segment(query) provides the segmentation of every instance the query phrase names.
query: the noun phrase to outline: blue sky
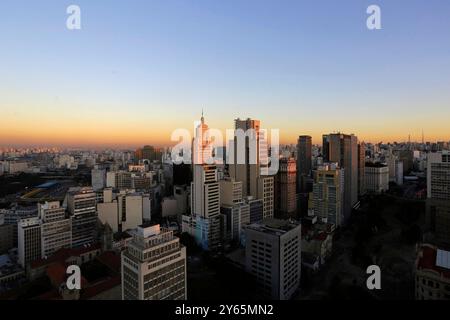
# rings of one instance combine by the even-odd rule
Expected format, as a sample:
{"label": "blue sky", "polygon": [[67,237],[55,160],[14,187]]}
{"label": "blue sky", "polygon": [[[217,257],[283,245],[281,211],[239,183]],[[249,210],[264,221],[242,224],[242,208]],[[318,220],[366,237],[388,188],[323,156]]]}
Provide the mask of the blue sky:
{"label": "blue sky", "polygon": [[[83,123],[84,119],[100,119],[99,129],[119,120],[141,125],[169,131],[180,126],[190,128],[204,106],[211,126],[231,127],[234,117],[252,117],[261,119],[266,126],[284,129],[289,141],[296,135],[308,133],[319,139],[319,134],[337,130],[354,132],[366,140],[385,140],[406,138],[409,133],[419,138],[422,129],[435,138],[450,138],[448,126],[450,88],[450,2],[446,0],[407,0],[386,1],[344,0],[288,1],[240,0],[222,1],[74,0],[70,1],[54,0],[2,0],[0,7],[0,110],[11,127],[16,125],[18,134],[7,136],[12,141],[17,137],[26,138],[27,127],[21,128],[21,122],[45,119],[46,126],[52,126],[50,119]],[[371,31],[366,28],[366,7],[374,3],[381,7],[383,30]],[[81,6],[82,30],[70,31],[66,29],[66,9],[71,3]]]}

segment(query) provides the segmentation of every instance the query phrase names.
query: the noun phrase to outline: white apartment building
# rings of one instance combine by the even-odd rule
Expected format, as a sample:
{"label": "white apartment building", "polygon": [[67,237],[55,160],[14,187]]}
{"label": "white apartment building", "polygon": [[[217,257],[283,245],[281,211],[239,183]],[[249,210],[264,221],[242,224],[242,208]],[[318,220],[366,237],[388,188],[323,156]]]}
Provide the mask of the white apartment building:
{"label": "white apartment building", "polygon": [[41,221],[41,257],[48,257],[61,248],[70,248],[72,243],[72,231],[70,218],[66,218],[65,208],[60,206],[59,200],[54,202],[46,202],[43,204],[38,204],[38,214]]}
{"label": "white apartment building", "polygon": [[139,227],[135,233],[133,239],[122,253],[122,278],[122,300],[186,300],[187,296],[186,269],[186,248],[180,245],[179,238],[174,236],[172,231],[162,228],[158,225],[147,227]]}

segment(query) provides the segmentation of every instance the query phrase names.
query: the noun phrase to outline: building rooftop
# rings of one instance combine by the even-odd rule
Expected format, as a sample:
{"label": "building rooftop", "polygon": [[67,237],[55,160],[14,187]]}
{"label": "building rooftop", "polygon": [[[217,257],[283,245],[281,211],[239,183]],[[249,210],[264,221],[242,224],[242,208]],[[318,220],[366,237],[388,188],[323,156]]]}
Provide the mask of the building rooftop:
{"label": "building rooftop", "polygon": [[370,162],[366,162],[365,165],[365,167],[379,168],[383,168],[388,166],[386,164],[377,162],[377,163]]}
{"label": "building rooftop", "polygon": [[250,224],[247,228],[257,231],[275,235],[281,235],[292,230],[301,225],[300,222],[295,221],[291,220],[284,220],[272,218],[267,218],[260,222],[256,223]]}

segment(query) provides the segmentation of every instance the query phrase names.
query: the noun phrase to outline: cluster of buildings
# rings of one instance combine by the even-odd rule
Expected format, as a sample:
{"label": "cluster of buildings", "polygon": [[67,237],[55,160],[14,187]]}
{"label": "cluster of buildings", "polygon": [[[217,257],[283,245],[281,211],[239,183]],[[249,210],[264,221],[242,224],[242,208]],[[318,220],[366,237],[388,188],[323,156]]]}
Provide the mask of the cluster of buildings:
{"label": "cluster of buildings", "polygon": [[[49,170],[71,170],[89,169],[91,185],[68,188],[63,200],[48,200],[26,205],[18,203],[0,211],[0,268],[0,293],[25,282],[47,277],[51,284],[47,291],[40,293],[36,298],[67,299],[115,298],[130,300],[187,299],[187,255],[179,236],[184,233],[190,235],[199,248],[212,254],[222,254],[251,275],[257,283],[261,298],[290,299],[299,292],[302,274],[315,273],[325,265],[332,253],[334,233],[348,222],[363,195],[387,193],[391,184],[399,186],[409,179],[421,177],[427,172],[427,232],[418,248],[416,268],[416,295],[418,299],[450,299],[449,254],[450,238],[450,155],[441,144],[367,144],[360,142],[354,134],[331,133],[323,135],[322,146],[313,145],[311,136],[300,135],[296,146],[281,146],[279,157],[269,146],[260,121],[252,119],[234,120],[235,138],[222,148],[224,162],[211,163],[207,161],[215,151],[213,142],[208,133],[209,128],[203,115],[192,142],[192,164],[173,164],[169,150],[146,145],[134,152],[105,150],[101,152],[46,150],[21,153],[11,150],[3,152],[0,173],[15,174],[36,166],[42,172]],[[73,292],[64,287],[65,268],[72,264],[101,268],[104,277],[83,276],[84,290]],[[278,171],[274,173],[266,169],[276,156],[278,161]],[[239,138],[239,132],[244,132],[244,139]]]}

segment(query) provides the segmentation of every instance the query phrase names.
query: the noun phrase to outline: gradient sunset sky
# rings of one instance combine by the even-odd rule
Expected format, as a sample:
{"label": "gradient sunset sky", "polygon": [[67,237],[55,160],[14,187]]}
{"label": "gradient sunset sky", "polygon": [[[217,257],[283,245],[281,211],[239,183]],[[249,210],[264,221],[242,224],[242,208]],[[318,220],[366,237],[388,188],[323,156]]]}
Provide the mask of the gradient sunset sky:
{"label": "gradient sunset sky", "polygon": [[[280,128],[281,143],[294,143],[299,134],[311,134],[315,143],[321,143],[321,134],[337,131],[356,134],[359,139],[372,142],[405,141],[410,133],[412,139],[420,140],[423,129],[427,141],[450,140],[450,1],[446,0],[310,0],[306,1],[224,0],[70,0],[1,0],[0,8],[0,145],[137,146],[145,144],[170,145],[170,133],[178,127],[192,130],[194,121],[199,119],[203,107],[208,126],[222,129],[231,128],[236,117],[260,119],[264,128]],[[71,3],[81,6],[82,31],[66,30],[66,9]],[[380,5],[382,12],[382,30],[371,31],[366,28],[366,9],[371,4]]]}

